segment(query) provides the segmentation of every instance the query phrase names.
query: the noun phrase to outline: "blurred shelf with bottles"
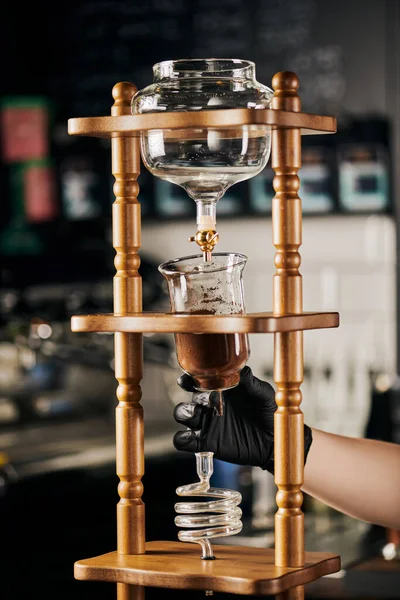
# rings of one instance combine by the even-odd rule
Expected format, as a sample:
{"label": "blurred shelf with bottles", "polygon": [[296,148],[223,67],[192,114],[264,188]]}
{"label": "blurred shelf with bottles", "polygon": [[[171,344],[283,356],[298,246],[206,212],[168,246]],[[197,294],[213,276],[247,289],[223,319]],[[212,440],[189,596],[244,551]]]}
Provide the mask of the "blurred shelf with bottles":
{"label": "blurred shelf with bottles", "polygon": [[[272,74],[282,69],[295,71],[300,76],[302,109],[306,112],[336,116],[339,129],[335,135],[302,137],[301,197],[304,217],[371,214],[395,215],[392,188],[396,124],[389,110],[390,98],[394,98],[394,69],[390,62],[394,35],[384,24],[395,22],[394,7],[387,3],[339,0],[346,13],[347,29],[336,17],[337,3],[295,0],[290,3],[234,0],[235,10],[226,9],[231,2],[223,0],[216,6],[209,0],[186,3],[181,0],[106,1],[78,0],[73,3],[61,1],[46,8],[45,16],[33,29],[29,23],[37,16],[38,6],[26,6],[22,22],[18,5],[9,5],[2,21],[2,41],[9,71],[0,98],[1,153],[0,158],[0,285],[5,286],[36,277],[48,280],[109,277],[114,270],[111,243],[111,205],[113,201],[110,146],[108,140],[68,136],[67,118],[110,114],[112,86],[119,81],[132,81],[140,90],[152,80],[152,65],[162,60],[184,57],[231,56],[255,61],[258,81],[270,86]],[[152,177],[143,166],[139,179],[143,226],[163,221],[170,223],[195,219],[195,204],[179,186]],[[272,171],[269,164],[259,176],[231,187],[217,204],[218,221],[271,217]],[[13,51],[14,40],[19,39],[19,53]],[[356,38],[358,53],[353,52]]]}
{"label": "blurred shelf with bottles", "polygon": [[[49,98],[38,96],[3,97],[1,108],[1,216],[0,227],[1,285],[13,285],[22,270],[25,282],[31,266],[39,277],[52,279],[51,269],[57,271],[58,277],[73,278],[106,276],[113,271],[113,256],[110,252],[111,234],[111,206],[114,200],[109,139],[68,137],[65,123],[56,119],[53,102]],[[304,217],[329,215],[393,214],[393,205],[391,189],[390,130],[388,122],[382,119],[351,120],[339,125],[336,136],[303,136],[303,144],[300,193]],[[195,204],[180,186],[153,177],[143,165],[139,180],[143,224],[187,220],[192,222],[195,217]],[[231,187],[217,205],[217,220],[270,217],[274,193],[272,185],[273,172],[269,163],[260,175]]]}

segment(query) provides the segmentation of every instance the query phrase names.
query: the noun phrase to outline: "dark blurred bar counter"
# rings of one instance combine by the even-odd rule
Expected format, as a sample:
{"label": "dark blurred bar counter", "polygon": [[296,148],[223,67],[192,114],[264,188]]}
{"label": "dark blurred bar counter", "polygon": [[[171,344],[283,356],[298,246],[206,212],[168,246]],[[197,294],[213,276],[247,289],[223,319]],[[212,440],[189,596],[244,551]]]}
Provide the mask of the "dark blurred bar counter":
{"label": "dark blurred bar counter", "polygon": [[[73,565],[76,560],[108,552],[116,548],[115,511],[119,500],[117,488],[119,482],[115,466],[115,434],[112,420],[98,416],[67,422],[53,423],[49,425],[33,425],[0,433],[1,460],[0,467],[0,526],[2,565],[0,580],[0,599],[5,600],[21,600],[32,592],[43,599],[58,597],[59,600],[93,598],[100,600],[112,599],[115,592],[112,586],[73,580]],[[174,516],[175,488],[184,481],[191,481],[195,474],[192,456],[183,456],[174,449],[172,426],[162,422],[153,422],[146,427],[145,438],[146,454],[143,497],[146,507],[146,526],[148,539],[173,539],[176,535]],[[30,557],[24,561],[22,574],[20,557]]]}
{"label": "dark blurred bar counter", "polygon": [[[0,446],[12,467],[11,476],[18,480],[50,474],[60,471],[69,471],[78,469],[115,468],[116,451],[115,446],[115,435],[109,420],[97,417],[91,417],[80,422],[54,423],[50,426],[36,425],[0,433]],[[172,444],[173,432],[171,426],[163,422],[153,423],[146,428],[145,441],[145,451],[148,458],[170,458],[177,453]]]}

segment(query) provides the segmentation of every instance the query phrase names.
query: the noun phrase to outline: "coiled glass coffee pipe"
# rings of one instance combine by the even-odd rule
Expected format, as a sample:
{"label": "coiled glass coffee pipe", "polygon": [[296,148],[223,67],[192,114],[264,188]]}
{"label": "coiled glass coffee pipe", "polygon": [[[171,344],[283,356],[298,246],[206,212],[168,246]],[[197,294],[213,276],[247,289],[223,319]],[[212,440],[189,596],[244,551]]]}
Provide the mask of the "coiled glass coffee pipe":
{"label": "coiled glass coffee pipe", "polygon": [[234,535],[240,532],[243,526],[241,520],[242,511],[238,506],[243,498],[238,491],[210,487],[210,478],[213,472],[213,452],[200,452],[195,454],[199,482],[178,487],[175,492],[180,496],[193,496],[215,498],[219,499],[202,502],[179,502],[175,504],[175,511],[180,514],[175,517],[175,525],[185,528],[177,533],[180,541],[197,543],[201,545],[202,553],[201,558],[205,560],[211,560],[215,558],[211,544],[209,539]]}

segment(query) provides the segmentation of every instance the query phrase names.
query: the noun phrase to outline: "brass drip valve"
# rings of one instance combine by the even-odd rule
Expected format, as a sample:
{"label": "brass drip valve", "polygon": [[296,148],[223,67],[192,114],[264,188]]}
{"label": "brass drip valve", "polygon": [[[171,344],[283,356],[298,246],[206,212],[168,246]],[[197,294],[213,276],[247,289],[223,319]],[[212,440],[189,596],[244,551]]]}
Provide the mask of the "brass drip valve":
{"label": "brass drip valve", "polygon": [[196,242],[202,251],[203,255],[204,261],[209,262],[212,260],[212,252],[219,239],[219,235],[217,231],[212,229],[213,230],[197,230],[196,235],[188,238],[190,242]]}

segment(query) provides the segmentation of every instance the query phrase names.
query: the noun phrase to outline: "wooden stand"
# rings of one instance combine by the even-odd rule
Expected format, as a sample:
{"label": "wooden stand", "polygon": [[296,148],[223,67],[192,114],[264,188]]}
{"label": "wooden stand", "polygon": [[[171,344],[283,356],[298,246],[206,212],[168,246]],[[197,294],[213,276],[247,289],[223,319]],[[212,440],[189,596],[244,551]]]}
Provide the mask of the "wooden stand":
{"label": "wooden stand", "polygon": [[[300,386],[303,379],[303,330],[336,327],[340,323],[338,313],[303,313],[299,247],[302,242],[302,218],[301,201],[298,197],[302,134],[335,133],[335,118],[301,113],[297,75],[282,71],[273,77],[274,96],[271,110],[237,109],[143,115],[131,115],[130,107],[135,85],[125,82],[116,84],[113,89],[114,104],[110,117],[69,119],[68,130],[71,135],[111,137],[115,201],[113,208],[113,245],[116,251],[114,286],[114,314],[78,316],[72,317],[72,330],[77,331],[115,332],[115,374],[118,381],[116,419],[117,473],[120,479],[118,489],[120,500],[117,506],[117,552],[75,562],[76,579],[118,582],[118,600],[141,597],[143,586],[212,590],[240,594],[282,594],[281,598],[301,600],[304,584],[340,569],[340,558],[334,554],[304,552],[304,516],[301,510],[304,456],[304,436]],[[275,550],[229,546],[216,546],[217,561],[201,561],[197,546],[178,542],[146,542],[142,478],[144,471],[144,440],[140,382],[143,370],[142,332],[274,333],[274,376],[278,409],[275,414],[275,481],[278,488],[275,527]],[[272,313],[260,313],[241,316],[184,315],[142,313],[142,302],[139,249],[141,229],[137,179],[140,169],[139,132],[155,128],[230,127],[242,124],[266,124],[272,127],[272,166],[275,172],[272,221],[273,227],[273,243],[276,248]]]}

